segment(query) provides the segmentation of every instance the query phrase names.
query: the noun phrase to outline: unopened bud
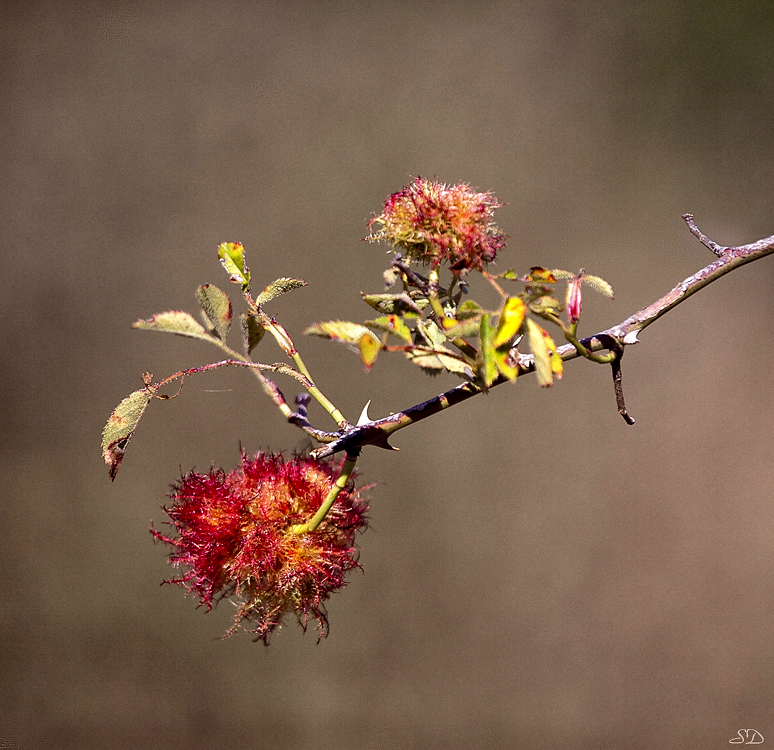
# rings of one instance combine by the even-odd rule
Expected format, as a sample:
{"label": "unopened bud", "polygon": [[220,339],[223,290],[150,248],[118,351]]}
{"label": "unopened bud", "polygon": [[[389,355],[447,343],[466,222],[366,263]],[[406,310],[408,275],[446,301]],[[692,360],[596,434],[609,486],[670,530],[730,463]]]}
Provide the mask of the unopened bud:
{"label": "unopened bud", "polygon": [[566,305],[566,310],[570,324],[577,324],[580,320],[582,305],[582,288],[581,284],[582,278],[582,273],[569,280],[567,288]]}

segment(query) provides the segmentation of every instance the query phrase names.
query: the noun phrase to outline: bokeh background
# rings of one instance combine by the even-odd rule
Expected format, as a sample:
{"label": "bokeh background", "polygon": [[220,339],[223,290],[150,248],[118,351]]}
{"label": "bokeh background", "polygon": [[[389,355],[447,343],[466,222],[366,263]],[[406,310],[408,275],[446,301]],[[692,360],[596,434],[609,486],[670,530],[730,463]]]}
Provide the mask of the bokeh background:
{"label": "bokeh background", "polygon": [[[492,191],[505,203],[497,218],[511,239],[498,267],[584,267],[615,285],[616,301],[586,296],[584,332],[620,322],[712,259],[679,218],[692,211],[704,232],[722,244],[742,244],[774,233],[774,16],[769,2],[569,2],[35,2],[3,2],[0,12],[4,359],[0,418],[2,606],[0,736],[8,747],[97,748],[724,748],[740,728],[754,728],[774,742],[774,592],[772,260],[735,271],[651,327],[623,361],[631,428],[617,416],[608,369],[574,361],[557,387],[541,391],[532,378],[498,389],[395,436],[398,454],[368,449],[362,459],[363,481],[380,483],[372,494],[372,529],[361,538],[363,572],[330,601],[331,635],[321,643],[289,622],[267,650],[244,633],[220,641],[234,611],[227,601],[208,616],[175,587],[157,585],[172,572],[147,531],[179,471],[236,465],[240,448],[304,449],[303,434],[285,424],[246,372],[220,372],[189,380],[180,399],[150,408],[112,485],[99,453],[100,430],[118,400],[141,385],[140,372],[164,374],[219,358],[197,341],[132,331],[132,321],[168,309],[198,309],[192,292],[201,282],[229,286],[214,254],[218,241],[243,241],[258,286],[284,274],[308,279],[310,286],[275,302],[274,311],[295,337],[316,320],[368,318],[359,291],[381,291],[384,249],[360,241],[385,198],[418,174]],[[368,376],[349,351],[318,339],[302,340],[303,353],[322,388],[353,419],[369,398],[373,418],[417,402],[457,383],[452,376],[430,379],[403,360],[383,358]]]}

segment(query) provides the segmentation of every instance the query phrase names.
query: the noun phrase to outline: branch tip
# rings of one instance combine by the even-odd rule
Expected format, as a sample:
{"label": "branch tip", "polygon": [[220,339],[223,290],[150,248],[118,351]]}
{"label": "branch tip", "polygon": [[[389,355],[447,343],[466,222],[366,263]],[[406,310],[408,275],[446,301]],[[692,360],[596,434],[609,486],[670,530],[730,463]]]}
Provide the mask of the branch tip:
{"label": "branch tip", "polygon": [[694,216],[689,213],[685,213],[682,217],[688,226],[691,233],[698,238],[700,242],[713,252],[716,256],[721,257],[728,248],[720,245],[709,238],[700,231],[694,220]]}

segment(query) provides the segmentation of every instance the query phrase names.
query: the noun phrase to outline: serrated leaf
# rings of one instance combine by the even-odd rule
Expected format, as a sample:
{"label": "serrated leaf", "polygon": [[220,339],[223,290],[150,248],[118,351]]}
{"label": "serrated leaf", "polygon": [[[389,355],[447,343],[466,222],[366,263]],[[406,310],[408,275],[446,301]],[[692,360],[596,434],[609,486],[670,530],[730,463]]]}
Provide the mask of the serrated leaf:
{"label": "serrated leaf", "polygon": [[558,269],[552,269],[551,272],[557,281],[568,280],[575,277],[577,275],[566,270]]}
{"label": "serrated leaf", "polygon": [[382,314],[403,314],[409,312],[421,314],[423,308],[429,304],[427,299],[421,298],[415,301],[406,292],[398,294],[362,294],[364,300],[372,307]]}
{"label": "serrated leaf", "polygon": [[273,299],[294,289],[306,286],[308,282],[299,279],[282,277],[269,284],[258,296],[255,300],[256,304],[260,306]]}
{"label": "serrated leaf", "polygon": [[393,335],[408,343],[412,342],[411,331],[402,319],[402,318],[396,315],[388,315],[372,320],[366,321],[366,325],[376,329],[384,331]]}
{"label": "serrated leaf", "polygon": [[226,271],[230,276],[230,280],[241,285],[243,291],[248,290],[250,285],[250,272],[246,262],[244,247],[241,243],[221,243],[218,248],[218,255],[223,266]]}
{"label": "serrated leaf", "polygon": [[368,334],[373,335],[364,325],[347,321],[335,320],[315,324],[307,328],[304,332],[306,334],[319,336],[350,345],[358,349],[360,340],[364,335]]}
{"label": "serrated leaf", "polygon": [[212,341],[214,337],[191,315],[182,311],[167,311],[155,315],[148,319],[136,321],[132,327],[138,329],[174,333],[179,335]]}
{"label": "serrated leaf", "polygon": [[421,330],[427,340],[433,348],[440,350],[444,350],[444,345],[447,341],[447,337],[434,321],[429,321],[421,322],[421,321],[417,323],[417,327]]}
{"label": "serrated leaf", "polygon": [[497,379],[498,371],[495,355],[494,338],[496,330],[491,321],[493,315],[489,313],[482,316],[480,324],[480,347],[479,354],[480,358],[479,369],[479,375],[485,387],[488,388]]}
{"label": "serrated leaf", "polygon": [[242,313],[240,319],[243,337],[243,343],[245,352],[249,355],[262,338],[265,332],[264,326],[259,322],[258,318],[254,315]]}
{"label": "serrated leaf", "polygon": [[370,331],[362,335],[358,343],[358,347],[361,359],[367,371],[370,371],[378,355],[381,348],[381,343]]}
{"label": "serrated leaf", "polygon": [[589,275],[584,272],[581,276],[581,282],[590,286],[598,292],[610,298],[614,298],[614,294],[612,286],[606,281],[600,277],[592,275]]}
{"label": "serrated leaf", "polygon": [[522,299],[518,298],[507,298],[503,304],[493,345],[496,348],[506,345],[512,340],[522,325],[526,314],[526,306]]}
{"label": "serrated leaf", "polygon": [[216,286],[210,284],[206,284],[199,287],[196,291],[197,298],[206,316],[220,340],[225,341],[232,322],[232,303],[226,294]]}
{"label": "serrated leaf", "polygon": [[534,356],[535,368],[539,384],[543,387],[548,387],[553,385],[553,369],[551,359],[551,353],[547,342],[551,340],[547,332],[530,318],[526,321],[527,327],[527,331],[531,349]]}
{"label": "serrated leaf", "polygon": [[109,468],[110,479],[114,480],[125,453],[126,448],[137,427],[139,421],[152,397],[152,393],[146,387],[132,393],[121,401],[108,420],[103,430],[102,437],[102,455]]}

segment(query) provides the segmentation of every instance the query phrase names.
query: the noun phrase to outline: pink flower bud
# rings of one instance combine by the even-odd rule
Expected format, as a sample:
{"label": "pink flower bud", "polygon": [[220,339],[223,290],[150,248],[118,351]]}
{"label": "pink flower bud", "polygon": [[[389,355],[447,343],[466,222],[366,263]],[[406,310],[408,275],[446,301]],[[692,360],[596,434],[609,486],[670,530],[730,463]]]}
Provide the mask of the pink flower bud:
{"label": "pink flower bud", "polygon": [[577,324],[580,320],[582,305],[582,272],[577,276],[573,277],[569,280],[567,288],[566,307],[568,318],[571,324]]}
{"label": "pink flower bud", "polygon": [[155,538],[172,546],[170,564],[188,569],[180,576],[165,582],[178,584],[196,594],[209,611],[220,598],[234,597],[240,604],[231,633],[244,623],[267,645],[272,632],[280,626],[285,614],[294,613],[305,630],[310,617],[316,618],[321,638],[327,634],[327,618],[324,603],[332,592],[345,586],[345,574],[358,566],[358,551],[354,544],[356,532],[367,528],[367,504],[351,484],[342,491],[325,519],[315,531],[302,534],[290,532],[292,525],[306,522],[320,508],[339,474],[331,463],[298,456],[286,461],[283,456],[260,452],[253,456],[242,455],[241,466],[228,473],[216,468],[207,474],[189,473],[173,486],[171,507],[165,509],[178,536],[165,536],[152,528]]}

